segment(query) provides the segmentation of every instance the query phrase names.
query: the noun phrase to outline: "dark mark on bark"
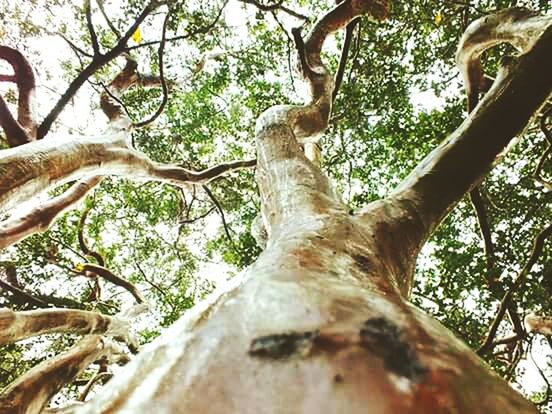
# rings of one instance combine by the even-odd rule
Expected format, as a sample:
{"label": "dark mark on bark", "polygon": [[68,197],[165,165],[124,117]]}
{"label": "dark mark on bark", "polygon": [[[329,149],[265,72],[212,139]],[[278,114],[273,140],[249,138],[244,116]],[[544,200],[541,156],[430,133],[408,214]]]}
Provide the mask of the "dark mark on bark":
{"label": "dark mark on bark", "polygon": [[368,272],[372,270],[372,264],[371,260],[367,257],[362,255],[354,254],[353,253],[352,257],[358,267],[364,272]]}
{"label": "dark mark on bark", "polygon": [[402,338],[400,329],[390,321],[382,317],[367,320],[364,324],[360,331],[360,337],[361,345],[382,358],[384,363],[385,368],[394,373],[412,380],[416,380],[425,373],[426,369],[421,364],[417,357],[414,349]]}
{"label": "dark mark on bark", "polygon": [[256,338],[252,341],[248,353],[252,356],[275,359],[287,358],[295,354],[302,357],[307,355],[312,347],[314,341],[318,335],[318,331],[309,331],[307,332],[294,332],[282,334],[269,335]]}
{"label": "dark mark on bark", "polygon": [[334,382],[338,383],[342,383],[344,380],[343,376],[340,374],[336,374],[334,377]]}

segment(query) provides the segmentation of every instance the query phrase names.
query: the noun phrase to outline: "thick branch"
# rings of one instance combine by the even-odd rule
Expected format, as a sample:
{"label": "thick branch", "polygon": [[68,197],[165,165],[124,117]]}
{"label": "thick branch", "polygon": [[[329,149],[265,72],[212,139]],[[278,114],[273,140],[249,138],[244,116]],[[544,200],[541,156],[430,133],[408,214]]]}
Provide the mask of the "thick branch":
{"label": "thick branch", "polygon": [[3,307],[0,311],[0,345],[11,343],[31,337],[45,334],[66,332],[80,335],[93,334],[100,334],[115,335],[119,337],[126,337],[130,327],[129,322],[123,318],[109,316],[87,311],[71,309],[46,309],[16,312]]}
{"label": "thick branch", "polygon": [[6,135],[7,140],[10,147],[14,147],[25,144],[30,141],[30,140],[27,134],[21,126],[13,117],[4,99],[0,95],[0,125],[4,131]]}
{"label": "thick branch", "polygon": [[46,231],[54,222],[59,215],[71,208],[74,204],[80,200],[93,188],[100,182],[101,178],[97,176],[86,179],[74,184],[69,190],[22,215],[14,217],[0,223],[0,249],[5,248],[35,233]]}
{"label": "thick branch", "polygon": [[50,187],[83,177],[94,175],[114,175],[149,179],[178,185],[189,184],[205,184],[229,171],[251,167],[257,164],[255,160],[232,162],[218,165],[203,171],[195,172],[177,166],[155,163],[143,154],[127,147],[128,133],[124,130],[104,137],[92,137],[81,140],[53,139],[36,141],[20,147],[0,151],[0,210],[32,197]]}
{"label": "thick branch", "polygon": [[39,414],[51,398],[66,384],[71,382],[92,363],[100,358],[120,354],[120,349],[112,341],[93,334],[83,339],[68,351],[52,359],[47,360],[33,368],[27,373],[8,386],[0,396],[0,411],[7,413]]}
{"label": "thick branch", "polygon": [[390,202],[402,207],[396,210],[397,215],[417,223],[418,229],[408,242],[413,246],[420,246],[441,220],[467,192],[477,185],[516,134],[522,130],[552,91],[552,29],[547,29],[528,53],[509,63],[490,90],[467,120],[446,140],[426,157],[392,194]]}
{"label": "thick branch", "polygon": [[[310,102],[303,106],[281,105],[270,108],[261,115],[257,121],[256,130],[257,149],[259,162],[258,181],[262,198],[264,224],[270,237],[274,225],[281,223],[284,218],[293,218],[300,214],[319,212],[325,208],[345,208],[335,194],[326,176],[304,156],[302,145],[316,143],[327,127],[332,106],[333,78],[322,61],[320,55],[323,44],[328,35],[346,26],[354,19],[363,14],[367,14],[376,19],[385,19],[389,13],[387,1],[360,1],[345,0],[331,10],[317,22],[304,40],[297,28],[293,33],[298,50],[303,75],[308,83],[310,90]],[[285,169],[280,162],[285,160]]]}
{"label": "thick branch", "polygon": [[477,103],[479,93],[484,83],[484,79],[481,61],[481,56],[484,51],[498,44],[506,42],[511,44],[523,53],[531,49],[542,33],[550,24],[551,18],[546,16],[539,16],[533,12],[518,6],[500,11],[494,14],[486,16],[475,21],[469,25],[460,41],[456,58],[457,64],[463,76],[468,98],[468,112],[472,111]]}

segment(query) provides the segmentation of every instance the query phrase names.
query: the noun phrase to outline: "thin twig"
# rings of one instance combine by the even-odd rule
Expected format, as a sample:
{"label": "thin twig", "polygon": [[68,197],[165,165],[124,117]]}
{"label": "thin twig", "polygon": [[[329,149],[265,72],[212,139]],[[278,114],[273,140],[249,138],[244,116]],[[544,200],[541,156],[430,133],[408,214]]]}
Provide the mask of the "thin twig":
{"label": "thin twig", "polygon": [[346,26],[346,32],[342,50],[339,64],[338,69],[336,73],[334,85],[334,89],[332,95],[332,100],[335,101],[337,94],[342,83],[347,61],[349,53],[350,47],[356,26],[360,23],[360,18],[357,18],[352,21]]}
{"label": "thin twig", "polygon": [[78,235],[78,240],[79,246],[82,251],[85,255],[93,257],[100,266],[105,266],[105,261],[103,257],[100,253],[89,248],[89,247],[84,236],[84,229],[86,220],[91,209],[91,206],[84,209],[79,222]]}
{"label": "thin twig", "polygon": [[87,399],[86,398],[92,389],[93,385],[97,382],[99,381],[103,381],[109,379],[113,376],[113,374],[109,372],[99,372],[91,378],[87,383],[84,390],[82,392],[78,398],[78,401],[83,402]]}
{"label": "thin twig", "polygon": [[[201,34],[206,34],[214,28],[220,19],[225,8],[229,0],[225,0],[212,22],[207,25],[185,34],[172,37],[165,40],[168,43],[175,41],[187,39],[196,35]],[[141,48],[158,44],[162,41],[160,39],[155,41],[143,42],[137,45],[126,47],[125,51],[128,52]]]}
{"label": "thin twig", "polygon": [[552,234],[552,225],[549,225],[538,234],[534,241],[531,253],[527,261],[516,278],[511,288],[507,291],[502,300],[496,315],[489,329],[486,339],[477,352],[479,355],[483,355],[492,350],[492,344],[497,331],[505,313],[512,301],[515,293],[521,288],[533,266],[535,264],[543,250],[545,240]]}
{"label": "thin twig", "polygon": [[222,221],[226,236],[234,249],[235,245],[230,233],[228,225],[226,221],[224,211],[221,206],[217,199],[214,195],[209,189],[206,185],[202,185],[203,190],[204,190],[218,210]]}
{"label": "thin twig", "polygon": [[160,116],[164,109],[168,101],[168,97],[169,93],[166,81],[164,75],[164,53],[166,42],[166,33],[169,20],[171,13],[171,9],[169,9],[165,17],[163,24],[162,31],[162,35],[161,42],[158,49],[159,69],[159,74],[162,90],[163,95],[162,100],[156,112],[149,118],[143,121],[133,124],[137,128],[145,126],[151,123]]}
{"label": "thin twig", "polygon": [[551,396],[551,392],[552,390],[551,385],[542,369],[541,368],[537,363],[534,358],[532,352],[532,341],[529,346],[529,351],[528,351],[530,358],[546,385],[546,391],[545,396],[542,401],[536,402],[535,401],[535,405],[540,406],[548,404],[549,401]]}
{"label": "thin twig", "polygon": [[85,0],[84,8],[85,6],[86,23],[87,27],[91,40],[94,56],[100,55],[100,49],[97,35],[93,25],[92,19],[91,4],[91,0]]}
{"label": "thin twig", "polygon": [[108,26],[111,30],[117,37],[119,39],[121,38],[121,34],[111,21],[105,11],[103,0],[96,0],[99,9],[105,20]]}
{"label": "thin twig", "polygon": [[296,18],[303,20],[307,22],[310,21],[308,17],[289,8],[283,5],[284,0],[281,0],[275,3],[267,5],[263,4],[258,1],[254,0],[238,0],[242,2],[253,5],[260,10],[265,12],[270,11],[270,12],[280,10]]}

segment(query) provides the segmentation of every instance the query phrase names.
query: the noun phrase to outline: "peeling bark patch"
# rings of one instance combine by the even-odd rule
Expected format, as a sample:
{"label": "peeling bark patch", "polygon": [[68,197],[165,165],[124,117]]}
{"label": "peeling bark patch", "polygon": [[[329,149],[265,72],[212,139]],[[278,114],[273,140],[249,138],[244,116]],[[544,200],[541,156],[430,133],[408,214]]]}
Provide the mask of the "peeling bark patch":
{"label": "peeling bark patch", "polygon": [[273,359],[278,359],[287,358],[296,355],[302,357],[306,356],[311,349],[315,340],[319,335],[318,331],[300,332],[294,332],[290,333],[269,335],[256,338],[251,342],[250,348],[248,353],[252,356]]}
{"label": "peeling bark patch", "polygon": [[401,331],[395,324],[384,318],[380,317],[367,320],[363,325],[360,331],[360,341],[361,345],[382,358],[386,369],[397,375],[413,380],[417,380],[426,370],[419,361],[413,348],[405,340],[401,338]]}

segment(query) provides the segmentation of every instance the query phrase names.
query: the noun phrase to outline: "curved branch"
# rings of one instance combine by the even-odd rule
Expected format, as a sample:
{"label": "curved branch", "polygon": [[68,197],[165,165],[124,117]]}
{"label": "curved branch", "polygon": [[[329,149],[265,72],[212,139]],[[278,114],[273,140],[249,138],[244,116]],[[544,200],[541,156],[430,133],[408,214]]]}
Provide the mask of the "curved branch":
{"label": "curved branch", "polygon": [[479,93],[484,82],[483,72],[481,62],[481,55],[486,50],[501,43],[510,43],[522,53],[528,52],[534,45],[544,31],[551,23],[551,17],[541,16],[529,10],[519,7],[515,7],[500,11],[494,14],[486,16],[475,21],[469,25],[459,43],[456,59],[457,64],[463,77],[468,99],[468,112],[472,111],[477,104]]}
{"label": "curved branch", "polygon": [[112,283],[125,289],[131,293],[135,298],[138,303],[144,303],[145,300],[137,288],[130,282],[116,275],[108,269],[102,266],[88,263],[82,265],[82,274],[89,272],[102,278]]}
{"label": "curved branch", "polygon": [[[259,168],[257,179],[263,201],[263,219],[268,235],[272,235],[272,228],[284,219],[320,211],[321,194],[325,203],[333,203],[334,208],[345,208],[336,195],[327,178],[316,165],[307,159],[301,145],[316,143],[327,128],[332,107],[332,94],[334,90],[333,77],[322,61],[320,54],[325,40],[332,33],[345,27],[354,19],[365,14],[375,19],[383,20],[388,16],[389,6],[387,0],[361,1],[345,0],[332,9],[318,21],[303,41],[299,29],[294,29],[293,34],[298,50],[303,76],[309,85],[310,101],[305,105],[279,105],[271,107],[258,118],[256,125],[256,137]],[[301,194],[301,202],[294,202],[292,209],[288,199],[295,199],[297,193]],[[274,160],[285,162],[286,168]],[[316,151],[315,145],[309,148]],[[283,175],[286,179],[277,178]]]}
{"label": "curved branch", "polygon": [[6,60],[12,67],[14,72],[13,76],[18,89],[18,111],[17,122],[12,116],[4,101],[0,97],[0,123],[6,134],[11,147],[23,144],[36,139],[36,121],[34,96],[36,88],[36,81],[32,67],[26,58],[18,50],[5,46],[0,46],[0,59]]}
{"label": "curved branch", "polygon": [[126,332],[130,331],[130,323],[123,318],[108,316],[93,312],[80,310],[52,308],[37,310],[16,312],[3,307],[0,311],[0,325],[2,329],[0,333],[0,345],[16,342],[31,337],[45,334],[65,332],[81,335],[94,334],[103,334],[120,337],[127,337]]}
{"label": "curved branch", "polygon": [[[501,29],[498,33],[503,37],[509,29],[516,39],[526,39],[525,44],[532,47],[525,54],[506,63],[491,88],[465,122],[446,140],[426,157],[394,191],[387,202],[395,205],[395,223],[411,222],[413,229],[409,239],[402,237],[400,251],[408,243],[406,250],[413,258],[423,242],[443,218],[465,194],[478,184],[517,133],[522,130],[552,92],[552,28],[542,31],[535,30],[535,20],[543,25],[544,18],[530,17],[526,27],[523,19],[514,22],[500,19],[506,15],[502,12],[494,16],[488,16],[471,24],[461,44],[466,44],[478,54],[483,46],[473,45],[476,39],[483,45],[493,44],[497,23]],[[476,61],[471,58],[472,53],[461,52],[459,61],[465,67]],[[491,25],[486,32],[479,26],[485,27],[486,22]],[[479,28],[475,37],[473,27]],[[549,25],[552,18],[547,19]]]}
{"label": "curved branch", "polygon": [[98,335],[92,335],[83,339],[68,351],[53,358],[49,359],[34,367],[7,387],[0,396],[0,409],[6,413],[40,413],[54,395],[66,384],[71,382],[91,364],[98,359],[108,357],[119,357],[122,353],[119,347],[111,341]]}
{"label": "curved branch", "polygon": [[218,165],[203,171],[196,172],[174,165],[155,163],[142,153],[128,147],[128,133],[123,130],[104,137],[90,137],[84,140],[51,139],[36,141],[23,146],[0,151],[0,210],[10,207],[56,185],[84,177],[95,175],[112,175],[150,179],[177,185],[192,184],[205,184],[229,171],[256,166],[256,160],[236,161]]}
{"label": "curved branch", "polygon": [[158,49],[159,69],[159,77],[162,89],[162,100],[158,108],[154,114],[149,118],[143,121],[133,124],[137,128],[145,126],[151,123],[157,119],[162,113],[168,101],[168,95],[169,93],[167,84],[164,75],[164,53],[166,42],[166,35],[168,23],[171,15],[171,9],[169,9],[165,17],[162,28],[162,36],[160,44]]}
{"label": "curved branch", "polygon": [[84,209],[84,210],[79,221],[79,226],[77,236],[78,234],[78,240],[79,246],[81,250],[85,255],[93,257],[97,262],[101,266],[105,266],[105,262],[103,257],[100,253],[93,250],[89,248],[88,244],[86,242],[84,235],[84,229],[86,220],[91,209],[90,207]]}
{"label": "curved branch", "polygon": [[9,219],[0,223],[0,249],[5,248],[20,241],[29,236],[38,232],[43,232],[50,228],[58,216],[65,212],[81,199],[100,182],[102,177],[95,176],[81,181],[75,184],[63,194],[53,198],[24,214]]}
{"label": "curved branch", "polygon": [[12,66],[16,80],[19,94],[18,97],[18,115],[17,119],[19,123],[25,130],[31,139],[35,139],[36,129],[36,121],[34,96],[36,87],[36,82],[33,69],[31,65],[21,52],[6,46],[0,46],[0,58],[5,60]]}

